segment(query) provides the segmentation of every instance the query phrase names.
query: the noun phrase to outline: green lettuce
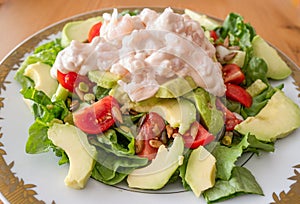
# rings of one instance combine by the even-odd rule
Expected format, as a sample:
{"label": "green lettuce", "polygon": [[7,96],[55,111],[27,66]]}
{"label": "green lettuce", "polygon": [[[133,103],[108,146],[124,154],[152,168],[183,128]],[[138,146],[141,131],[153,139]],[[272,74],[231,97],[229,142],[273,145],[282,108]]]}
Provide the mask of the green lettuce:
{"label": "green lettuce", "polygon": [[232,171],[232,175],[229,180],[217,180],[213,188],[211,188],[203,192],[203,197],[206,199],[207,203],[219,202],[243,194],[254,194],[263,195],[263,191],[250,171],[243,167],[235,166]]}
{"label": "green lettuce", "polygon": [[17,82],[19,82],[22,87],[25,88],[31,86],[33,86],[33,82],[27,77],[23,75],[25,70],[28,65],[33,64],[39,62],[52,66],[54,63],[58,53],[64,48],[61,46],[60,39],[56,39],[52,41],[51,41],[40,46],[36,48],[32,54],[26,58],[19,68],[14,78]]}
{"label": "green lettuce", "polygon": [[275,88],[269,85],[268,88],[258,95],[252,98],[252,103],[251,107],[242,107],[240,111],[240,114],[244,117],[242,118],[246,118],[250,116],[254,116],[258,114],[262,108],[266,105],[269,100],[278,89],[280,90],[282,89],[284,85],[282,84],[276,87]]}
{"label": "green lettuce", "polygon": [[[97,136],[91,136],[89,139],[90,143],[96,147],[98,154],[97,161],[94,168],[93,168],[91,177],[106,184],[111,185],[116,184],[120,182],[129,174],[135,169],[144,166],[148,164],[148,159],[139,157],[134,154],[134,138],[129,135],[125,132],[118,129],[118,133],[114,130],[110,128],[109,132],[97,138]],[[122,146],[120,141],[125,141],[123,140],[128,140],[125,142],[126,146]]]}
{"label": "green lettuce", "polygon": [[220,144],[216,145],[212,152],[212,154],[216,159],[216,163],[217,171],[216,178],[222,179],[224,180],[228,180],[231,176],[232,169],[236,166],[235,163],[238,159],[243,153],[243,150],[249,146],[248,139],[248,135],[246,135],[237,145],[230,147],[224,146]]}
{"label": "green lettuce", "polygon": [[52,122],[56,121],[60,121],[62,122],[65,117],[70,114],[70,112],[67,107],[64,101],[60,100],[52,102],[50,98],[43,92],[37,90],[32,87],[28,87],[30,88],[25,88],[21,90],[24,98],[33,101],[32,108],[35,118],[35,122],[30,126],[28,134],[29,134],[26,144],[25,151],[30,154],[36,154],[46,152],[52,149],[57,156],[63,156],[59,162],[61,164],[68,162],[68,160],[63,150],[55,146],[48,137],[47,133],[48,129],[52,123]]}

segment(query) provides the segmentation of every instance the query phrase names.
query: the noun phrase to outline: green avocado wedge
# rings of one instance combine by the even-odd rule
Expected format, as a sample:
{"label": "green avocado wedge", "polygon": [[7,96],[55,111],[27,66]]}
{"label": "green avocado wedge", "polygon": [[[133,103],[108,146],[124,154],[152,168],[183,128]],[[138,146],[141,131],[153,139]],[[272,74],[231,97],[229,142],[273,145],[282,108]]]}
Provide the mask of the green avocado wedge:
{"label": "green avocado wedge", "polygon": [[292,73],[291,69],[288,66],[285,61],[282,60],[282,59],[274,48],[269,45],[265,40],[258,35],[257,35],[253,38],[252,42],[253,48],[253,52],[254,56],[264,59],[268,66],[267,77],[270,78],[277,80],[285,79],[287,77]]}
{"label": "green avocado wedge", "polygon": [[56,145],[64,150],[68,156],[70,163],[69,170],[64,182],[66,186],[76,189],[80,189],[84,188],[87,182],[91,175],[95,162],[94,158],[96,157],[97,153],[96,148],[89,144],[86,134],[79,129],[74,126],[67,124],[63,124],[55,123],[48,129],[48,136],[51,141]]}
{"label": "green avocado wedge", "polygon": [[160,189],[165,186],[171,177],[178,167],[182,164],[183,160],[184,143],[181,136],[177,136],[174,140],[172,145],[169,149],[162,145],[159,148],[156,157],[152,160],[151,164],[145,167],[138,169],[134,170],[133,172],[128,175],[127,180],[129,187],[134,188],[146,189],[153,190]]}
{"label": "green avocado wedge", "polygon": [[197,147],[199,148],[193,150],[188,160],[188,162],[186,170],[185,179],[189,185],[196,196],[199,197],[204,190],[211,188],[215,184],[216,170],[216,160],[214,156],[202,146]]}
{"label": "green avocado wedge", "polygon": [[298,105],[294,103],[291,99],[286,96],[283,91],[277,90],[275,94],[271,98],[266,105],[257,115],[253,117],[249,117],[234,128],[240,133],[245,134],[250,133],[255,135],[258,140],[270,142],[275,141],[276,139],[285,137],[294,130],[300,127],[300,109]]}
{"label": "green avocado wedge", "polygon": [[67,47],[73,39],[80,42],[83,42],[87,40],[88,38],[88,34],[92,26],[97,23],[101,21],[102,21],[102,17],[98,16],[100,17],[95,17],[85,20],[79,21],[75,21],[67,23],[64,27],[62,31],[61,44],[63,47]]}

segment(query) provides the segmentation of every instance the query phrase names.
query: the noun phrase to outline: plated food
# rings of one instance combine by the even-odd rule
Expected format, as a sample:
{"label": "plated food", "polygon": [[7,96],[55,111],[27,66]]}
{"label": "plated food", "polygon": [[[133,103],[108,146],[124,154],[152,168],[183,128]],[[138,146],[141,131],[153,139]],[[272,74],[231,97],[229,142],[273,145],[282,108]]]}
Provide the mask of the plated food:
{"label": "plated food", "polygon": [[250,24],[244,22],[240,14],[230,13],[222,24],[188,10],[183,14],[179,14],[167,7],[161,14],[148,8],[137,11],[120,12],[116,9],[111,13],[81,21],[72,22],[65,25],[59,38],[38,47],[22,64],[15,77],[22,86],[21,92],[31,108],[35,121],[29,129],[29,134],[25,152],[35,154],[51,150],[60,158],[59,164],[70,163],[68,174],[64,183],[71,188],[84,188],[90,177],[109,185],[115,185],[121,182],[127,182],[129,187],[152,190],[160,189],[172,182],[180,180],[184,189],[193,191],[196,196],[202,195],[209,202],[216,202],[246,193],[263,195],[263,191],[249,170],[235,163],[243,154],[250,152],[274,151],[274,144],[278,138],[284,137],[300,126],[300,108],[281,90],[283,86],[273,87],[269,79],[282,80],[291,75],[291,70],[274,49],[261,38]]}

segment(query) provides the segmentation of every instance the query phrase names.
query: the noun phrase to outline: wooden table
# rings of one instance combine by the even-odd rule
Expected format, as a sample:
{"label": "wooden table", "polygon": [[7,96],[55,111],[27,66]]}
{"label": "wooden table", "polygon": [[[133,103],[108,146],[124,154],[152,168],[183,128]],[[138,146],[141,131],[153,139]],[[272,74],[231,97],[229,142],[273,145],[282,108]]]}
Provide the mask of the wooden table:
{"label": "wooden table", "polygon": [[0,26],[1,30],[0,35],[1,42],[0,49],[0,59],[4,58],[13,48],[36,32],[50,25],[63,19],[77,14],[99,9],[120,6],[124,7],[133,6],[160,6],[164,7],[168,6],[180,8],[187,8],[223,19],[230,12],[236,12],[242,15],[248,23],[254,26],[258,34],[288,55],[296,64],[300,65],[300,0],[254,0],[250,1],[246,0],[187,0],[153,0],[149,1],[141,0],[131,0],[127,1],[115,0],[50,0],[0,0]]}

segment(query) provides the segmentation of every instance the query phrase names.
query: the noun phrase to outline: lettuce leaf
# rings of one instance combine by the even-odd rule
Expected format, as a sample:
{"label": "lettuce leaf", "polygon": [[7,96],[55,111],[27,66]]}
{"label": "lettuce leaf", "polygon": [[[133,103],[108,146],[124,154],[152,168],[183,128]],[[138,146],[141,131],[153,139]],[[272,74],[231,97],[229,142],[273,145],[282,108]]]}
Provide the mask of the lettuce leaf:
{"label": "lettuce leaf", "polygon": [[27,77],[23,75],[25,70],[28,65],[33,64],[39,62],[47,64],[51,66],[54,64],[57,55],[63,48],[60,43],[60,39],[56,39],[52,41],[51,41],[40,46],[35,49],[32,55],[28,56],[23,63],[22,63],[15,76],[14,79],[19,82],[22,87],[25,88],[31,86],[33,86],[33,82]]}
{"label": "lettuce leaf", "polygon": [[216,145],[217,146],[213,149],[212,154],[216,159],[216,163],[217,171],[216,178],[222,179],[224,180],[228,180],[231,176],[232,169],[236,166],[235,163],[242,154],[244,149],[248,147],[249,146],[248,139],[248,135],[246,135],[237,145],[230,147],[224,146],[220,144]]}
{"label": "lettuce leaf", "polygon": [[254,194],[263,195],[263,191],[250,171],[243,167],[235,166],[232,171],[232,175],[229,180],[217,180],[214,187],[203,192],[203,195],[207,202],[208,203],[218,202],[221,201],[235,197],[242,194]]}
{"label": "lettuce leaf", "polygon": [[185,154],[184,157],[183,163],[180,167],[179,165],[179,176],[181,177],[183,188],[187,190],[191,190],[191,188],[185,179],[187,164],[188,164],[188,160],[192,151],[191,149],[188,149]]}
{"label": "lettuce leaf", "polygon": [[29,134],[26,144],[25,151],[30,154],[37,154],[47,152],[51,149],[54,151],[57,156],[61,157],[59,164],[67,163],[68,159],[66,155],[63,150],[55,146],[50,139],[48,139],[47,131],[53,121],[62,121],[70,112],[67,107],[64,101],[59,100],[52,102],[50,98],[43,92],[37,90],[32,87],[27,88],[23,88],[21,92],[24,98],[33,101],[32,108],[35,118],[35,122],[30,126],[28,134]]}
{"label": "lettuce leaf", "polygon": [[[148,163],[148,159],[139,157],[128,152],[128,150],[116,144],[115,138],[114,134],[110,133],[110,137],[104,140],[100,140],[95,137],[97,136],[91,136],[89,139],[90,143],[96,147],[98,154],[97,161],[91,175],[93,178],[106,184],[112,185],[116,184],[120,182],[130,173],[136,168],[144,166]],[[132,142],[129,142],[129,146],[131,146]],[[113,140],[110,142],[106,140]],[[131,139],[134,141],[134,138]]]}
{"label": "lettuce leaf", "polygon": [[134,155],[135,153],[134,138],[131,132],[126,132],[120,128],[116,128],[114,129],[110,129],[101,135],[98,135],[97,138],[99,142],[104,144],[106,145],[113,150],[117,152],[122,152],[120,153],[125,154]]}
{"label": "lettuce leaf", "polygon": [[275,87],[269,86],[268,88],[258,95],[254,97],[253,98],[252,104],[251,107],[248,108],[244,107],[241,108],[240,113],[243,117],[244,118],[246,118],[250,116],[254,116],[258,114],[262,108],[266,105],[268,101],[278,89],[280,90],[282,89],[284,85],[282,84],[278,86],[274,88]]}

